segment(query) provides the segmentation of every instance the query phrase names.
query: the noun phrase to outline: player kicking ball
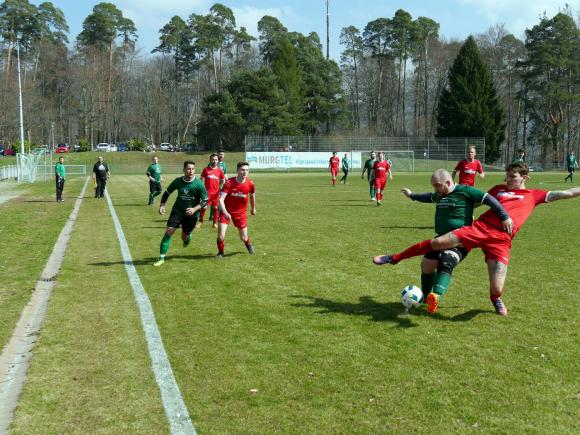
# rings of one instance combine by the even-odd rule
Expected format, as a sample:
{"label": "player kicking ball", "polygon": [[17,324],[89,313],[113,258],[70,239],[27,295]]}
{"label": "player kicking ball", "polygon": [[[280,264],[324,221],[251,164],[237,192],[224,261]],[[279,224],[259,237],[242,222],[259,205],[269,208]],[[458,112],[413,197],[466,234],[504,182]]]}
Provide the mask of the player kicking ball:
{"label": "player kicking ball", "polygon": [[217,242],[218,252],[215,259],[220,259],[224,257],[225,236],[228,226],[232,221],[239,232],[240,238],[244,243],[250,255],[254,253],[254,248],[248,235],[246,209],[247,211],[248,198],[251,206],[251,214],[256,215],[255,194],[255,187],[253,182],[248,178],[249,170],[249,162],[239,162],[237,165],[237,176],[229,179],[225,184],[220,195],[219,204],[219,218]]}
{"label": "player kicking ball", "polygon": [[166,254],[170,246],[172,234],[181,226],[182,230],[182,240],[185,248],[190,242],[191,238],[191,234],[194,229],[198,219],[200,210],[206,207],[208,199],[207,193],[203,183],[199,178],[195,177],[195,161],[188,160],[184,162],[183,169],[184,176],[174,179],[163,194],[160,205],[159,214],[164,215],[166,210],[165,205],[169,197],[173,191],[177,190],[178,194],[167,223],[166,231],[160,243],[160,255],[158,261],[153,264],[158,267],[164,264]]}
{"label": "player kicking ball", "polygon": [[[499,201],[511,218],[503,221],[494,211],[489,210],[481,215],[473,224],[463,227],[431,240],[425,240],[412,246],[397,254],[377,256],[372,260],[376,265],[391,264],[396,264],[401,261],[419,255],[423,255],[432,250],[443,250],[460,247],[468,249],[482,248],[488,268],[490,299],[497,314],[506,316],[508,311],[502,299],[513,239],[536,207],[541,204],[580,196],[580,188],[573,188],[562,191],[549,191],[526,188],[525,183],[529,178],[528,174],[529,170],[525,163],[512,163],[506,167],[506,184],[494,186],[488,193],[493,196]],[[430,311],[435,311],[438,304],[438,295],[430,293],[427,300],[427,304],[434,308]]]}

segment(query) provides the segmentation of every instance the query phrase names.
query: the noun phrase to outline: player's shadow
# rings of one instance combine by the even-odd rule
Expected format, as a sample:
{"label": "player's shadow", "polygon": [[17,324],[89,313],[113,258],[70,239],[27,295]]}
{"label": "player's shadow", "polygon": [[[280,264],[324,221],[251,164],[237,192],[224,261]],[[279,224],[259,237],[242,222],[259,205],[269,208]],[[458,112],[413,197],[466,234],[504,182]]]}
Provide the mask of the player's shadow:
{"label": "player's shadow", "polygon": [[[158,257],[150,257],[131,261],[118,260],[120,261],[88,263],[92,266],[97,266],[108,267],[116,265],[133,265],[137,266],[146,265],[151,265],[158,260]],[[170,264],[175,260],[194,260],[211,259],[215,258],[215,254],[196,254],[192,255],[172,255],[166,258],[165,263]],[[224,257],[230,257],[241,254],[241,252],[232,252],[224,255]]]}
{"label": "player's shadow", "polygon": [[[399,327],[408,328],[417,326],[413,322],[400,303],[389,302],[387,303],[379,303],[369,296],[361,296],[358,303],[344,302],[340,302],[322,298],[302,295],[290,295],[291,298],[300,299],[306,299],[310,301],[309,303],[295,303],[290,305],[298,308],[305,307],[318,309],[318,314],[340,313],[350,315],[356,315],[369,317],[371,321],[380,322],[390,322],[394,323]],[[415,315],[426,315],[424,311],[417,310],[412,313]]]}
{"label": "player's shadow", "polygon": [[482,310],[476,309],[469,310],[469,311],[449,317],[436,313],[435,317],[439,318],[442,320],[454,322],[463,322],[470,321],[480,314],[496,314],[491,311]]}

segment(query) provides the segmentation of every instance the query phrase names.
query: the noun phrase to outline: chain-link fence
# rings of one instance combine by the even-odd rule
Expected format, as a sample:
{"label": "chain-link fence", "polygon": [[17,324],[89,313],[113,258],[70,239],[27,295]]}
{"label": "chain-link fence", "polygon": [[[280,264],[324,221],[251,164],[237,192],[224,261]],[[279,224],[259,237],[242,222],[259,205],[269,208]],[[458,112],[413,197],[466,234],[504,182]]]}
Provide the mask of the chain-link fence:
{"label": "chain-link fence", "polygon": [[[394,168],[398,167],[413,171],[432,171],[439,168],[453,170],[458,161],[465,158],[469,146],[475,146],[477,154],[476,158],[485,164],[485,138],[444,138],[422,137],[350,137],[328,136],[245,136],[245,153],[303,153],[360,152],[362,161],[366,160],[370,151],[383,151],[387,157],[393,160]],[[503,168],[485,165],[486,170],[503,170]],[[397,159],[404,159],[403,164],[397,165]]]}

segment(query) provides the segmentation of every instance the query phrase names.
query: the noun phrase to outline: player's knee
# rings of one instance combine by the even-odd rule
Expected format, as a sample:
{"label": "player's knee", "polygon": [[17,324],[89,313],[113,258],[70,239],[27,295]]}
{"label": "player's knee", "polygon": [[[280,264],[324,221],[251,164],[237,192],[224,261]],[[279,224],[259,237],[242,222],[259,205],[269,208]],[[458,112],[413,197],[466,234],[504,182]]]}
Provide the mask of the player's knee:
{"label": "player's knee", "polygon": [[458,251],[454,250],[445,250],[440,253],[439,258],[438,267],[439,271],[447,273],[450,275],[452,274],[454,268],[459,264],[462,259],[461,255]]}

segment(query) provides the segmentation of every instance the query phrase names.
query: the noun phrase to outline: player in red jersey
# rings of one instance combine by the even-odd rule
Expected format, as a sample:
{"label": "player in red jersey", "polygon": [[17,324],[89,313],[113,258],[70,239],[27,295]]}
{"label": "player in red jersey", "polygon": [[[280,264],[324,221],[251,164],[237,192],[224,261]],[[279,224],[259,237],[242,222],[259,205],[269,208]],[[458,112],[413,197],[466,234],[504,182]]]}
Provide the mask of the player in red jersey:
{"label": "player in red jersey", "polygon": [[335,186],[336,184],[336,179],[339,171],[340,163],[340,159],[337,155],[336,151],[332,152],[332,156],[329,160],[329,169],[331,173],[332,179],[332,185]]}
{"label": "player in red jersey", "polygon": [[374,180],[374,186],[376,193],[377,206],[381,206],[383,194],[382,193],[386,186],[387,182],[387,174],[389,175],[389,179],[392,180],[392,173],[390,169],[391,167],[388,161],[384,159],[384,153],[379,151],[377,160],[373,166],[371,178],[375,179]]}
{"label": "player in red jersey", "polygon": [[459,184],[469,186],[475,186],[475,177],[476,173],[482,180],[485,176],[482,164],[479,160],[475,159],[476,153],[475,146],[471,145],[468,148],[467,157],[459,162],[452,173],[452,179],[455,180],[456,173],[459,172]]}
{"label": "player in red jersey", "polygon": [[246,212],[249,198],[252,216],[256,214],[255,197],[255,187],[253,182],[248,178],[249,170],[249,162],[239,162],[237,165],[237,176],[229,179],[223,187],[219,201],[219,221],[217,242],[218,252],[216,258],[223,258],[224,254],[224,243],[226,231],[230,222],[233,221],[235,227],[238,228],[240,238],[244,243],[250,255],[254,253],[254,248],[247,233],[247,221]]}
{"label": "player in red jersey", "polygon": [[[210,206],[212,210],[213,220],[213,227],[217,228],[218,215],[217,210],[219,205],[220,189],[225,180],[225,175],[222,169],[218,165],[218,154],[210,154],[209,165],[203,169],[201,176],[204,182],[208,195],[208,206]],[[201,227],[206,209],[201,209],[199,221],[198,220],[197,228]]]}
{"label": "player in red jersey", "polygon": [[[506,167],[506,185],[495,185],[488,193],[497,198],[511,218],[500,222],[497,214],[490,210],[482,214],[472,225],[463,227],[431,240],[426,240],[410,247],[403,252],[391,255],[377,256],[372,260],[376,265],[389,264],[396,264],[402,260],[427,253],[431,250],[441,250],[462,247],[469,249],[480,247],[484,253],[488,269],[490,288],[490,299],[497,313],[504,316],[509,312],[501,298],[504,292],[504,287],[509,261],[512,240],[531,214],[536,206],[543,203],[580,196],[580,188],[573,188],[562,191],[550,191],[530,189],[526,189],[525,184],[528,179],[529,167],[524,163],[512,163]],[[438,301],[429,300],[429,298],[437,298],[436,294],[427,298],[427,303],[437,305]]]}

